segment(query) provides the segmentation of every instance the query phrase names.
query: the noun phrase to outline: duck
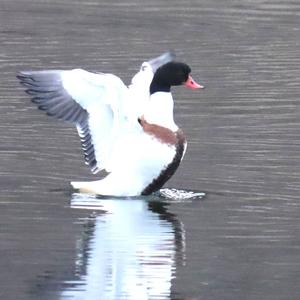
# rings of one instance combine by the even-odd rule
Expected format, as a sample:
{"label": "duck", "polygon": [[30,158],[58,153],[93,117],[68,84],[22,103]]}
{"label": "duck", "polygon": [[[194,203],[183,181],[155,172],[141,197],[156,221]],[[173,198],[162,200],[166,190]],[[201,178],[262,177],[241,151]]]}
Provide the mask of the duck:
{"label": "duck", "polygon": [[118,197],[149,195],[159,190],[173,176],[185,154],[187,143],[184,133],[176,124],[174,120],[174,102],[171,92],[171,87],[183,85],[194,90],[204,88],[192,78],[190,66],[185,63],[175,61],[175,56],[173,52],[167,52],[155,58],[143,62],[139,70],[133,77],[129,86],[126,86],[122,80],[114,74],[90,72],[82,69],[58,70],[23,71],[18,73],[17,77],[34,104],[48,115],[75,125],[80,139],[85,161],[94,175],[102,171],[106,173],[104,177],[93,181],[71,182],[72,187],[79,192]]}

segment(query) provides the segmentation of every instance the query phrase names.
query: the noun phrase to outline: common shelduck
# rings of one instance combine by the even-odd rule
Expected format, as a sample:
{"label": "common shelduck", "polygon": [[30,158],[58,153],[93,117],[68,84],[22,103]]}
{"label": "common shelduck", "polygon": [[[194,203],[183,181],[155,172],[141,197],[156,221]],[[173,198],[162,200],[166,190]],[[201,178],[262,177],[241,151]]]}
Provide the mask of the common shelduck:
{"label": "common shelduck", "polygon": [[160,189],[175,172],[183,158],[186,148],[186,140],[183,133],[174,122],[173,115],[174,102],[170,90],[172,86],[184,85],[192,89],[204,88],[194,81],[190,74],[191,70],[187,64],[174,61],[173,53],[167,52],[156,58],[143,63],[139,71],[132,79],[131,84],[127,87],[120,78],[112,74],[88,72],[82,69],[32,71],[20,72],[17,76],[26,88],[26,92],[32,96],[32,101],[49,115],[75,124],[80,138],[86,163],[94,174],[104,169],[109,175],[100,180],[88,182],[71,182],[73,188],[86,192],[103,195],[120,196],[127,196],[148,195]]}

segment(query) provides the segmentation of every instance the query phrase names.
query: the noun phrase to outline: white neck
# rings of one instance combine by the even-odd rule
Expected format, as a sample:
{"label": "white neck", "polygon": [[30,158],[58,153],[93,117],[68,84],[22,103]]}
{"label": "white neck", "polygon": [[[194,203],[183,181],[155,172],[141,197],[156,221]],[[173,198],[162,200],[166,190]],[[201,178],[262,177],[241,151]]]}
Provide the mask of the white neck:
{"label": "white neck", "polygon": [[178,127],[175,123],[173,117],[173,112],[174,102],[172,96],[170,92],[157,92],[152,94],[146,107],[144,114],[144,118],[148,123],[157,125],[168,128],[173,131],[177,131]]}

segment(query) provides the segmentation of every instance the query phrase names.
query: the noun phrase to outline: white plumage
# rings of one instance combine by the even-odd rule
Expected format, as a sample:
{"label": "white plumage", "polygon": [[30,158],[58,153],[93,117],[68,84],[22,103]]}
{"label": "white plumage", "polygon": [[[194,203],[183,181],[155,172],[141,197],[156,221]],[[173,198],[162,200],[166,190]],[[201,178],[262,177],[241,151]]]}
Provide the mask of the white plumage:
{"label": "white plumage", "polygon": [[48,115],[70,122],[76,125],[81,141],[86,163],[90,166],[92,172],[97,173],[103,169],[110,173],[105,179],[90,182],[72,182],[73,188],[104,195],[127,196],[138,195],[159,176],[162,171],[172,162],[176,154],[176,144],[164,143],[153,135],[146,132],[139,122],[140,118],[144,118],[149,123],[169,131],[175,134],[178,128],[173,119],[173,99],[170,92],[160,91],[150,95],[150,87],[156,71],[174,59],[172,53],[168,52],[152,60],[143,63],[139,71],[132,79],[131,83],[128,88],[120,78],[112,74],[92,73],[81,69],[21,72],[18,76],[22,84],[27,87],[27,93],[32,96],[32,100],[42,110],[46,111]]}

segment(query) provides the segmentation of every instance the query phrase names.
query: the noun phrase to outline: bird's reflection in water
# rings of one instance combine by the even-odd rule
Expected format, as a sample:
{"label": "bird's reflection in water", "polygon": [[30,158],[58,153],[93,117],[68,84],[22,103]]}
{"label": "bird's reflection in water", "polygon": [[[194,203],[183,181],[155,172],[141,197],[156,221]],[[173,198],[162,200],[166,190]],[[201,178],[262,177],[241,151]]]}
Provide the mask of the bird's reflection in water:
{"label": "bird's reflection in water", "polygon": [[78,253],[76,266],[78,281],[65,282],[65,288],[61,294],[61,299],[104,299],[108,300],[125,299],[170,299],[171,291],[171,281],[175,276],[176,264],[184,262],[184,232],[182,223],[176,219],[175,215],[168,212],[166,204],[146,198],[124,199],[98,199],[92,196],[80,194],[74,194],[72,198],[72,208],[92,208],[93,213],[86,223],[84,233],[78,244]]}

